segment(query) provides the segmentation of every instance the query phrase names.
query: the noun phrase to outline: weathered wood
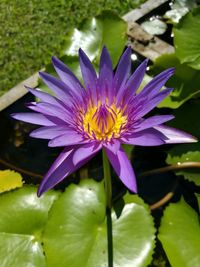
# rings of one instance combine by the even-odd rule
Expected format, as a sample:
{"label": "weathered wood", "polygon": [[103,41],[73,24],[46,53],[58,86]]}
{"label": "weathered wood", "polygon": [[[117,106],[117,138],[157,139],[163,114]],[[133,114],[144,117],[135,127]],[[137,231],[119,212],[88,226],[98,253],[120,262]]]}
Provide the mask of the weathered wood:
{"label": "weathered wood", "polygon": [[135,22],[136,21],[156,8],[165,3],[169,1],[167,0],[150,0],[146,2],[139,7],[129,12],[122,17],[127,23]]}
{"label": "weathered wood", "polygon": [[24,86],[24,85],[32,87],[36,87],[38,82],[38,76],[39,78],[38,72],[37,72],[27,79],[23,81],[11,89],[3,95],[0,99],[0,111],[1,111],[13,103],[17,100],[19,99],[27,93],[27,89]]}
{"label": "weathered wood", "polygon": [[149,58],[153,61],[158,57],[163,54],[167,54],[175,52],[174,51],[174,47],[163,41],[157,37],[152,35],[148,33],[144,30],[142,28],[140,25],[134,22],[132,22],[128,24],[128,29],[127,34],[129,38],[129,44],[132,48],[134,50],[145,57]]}

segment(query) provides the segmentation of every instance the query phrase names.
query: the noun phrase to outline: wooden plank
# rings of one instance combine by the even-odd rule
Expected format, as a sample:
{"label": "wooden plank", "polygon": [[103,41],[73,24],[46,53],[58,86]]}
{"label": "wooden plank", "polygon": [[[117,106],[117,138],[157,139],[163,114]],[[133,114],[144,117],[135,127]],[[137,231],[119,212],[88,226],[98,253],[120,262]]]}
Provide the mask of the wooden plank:
{"label": "wooden plank", "polygon": [[129,12],[122,17],[127,23],[134,22],[141,18],[145,15],[147,14],[156,8],[165,3],[169,1],[170,0],[150,0],[146,2],[139,7]]}
{"label": "wooden plank", "polygon": [[32,87],[36,87],[38,83],[38,76],[39,78],[38,72],[37,72],[27,79],[17,85],[11,89],[0,98],[0,111],[1,111],[13,103],[17,100],[19,99],[27,93],[27,89],[24,86],[24,85]]}
{"label": "wooden plank", "polygon": [[128,43],[132,48],[134,50],[145,57],[149,58],[153,61],[158,57],[163,54],[167,54],[175,52],[174,51],[174,47],[163,41],[157,37],[150,34],[143,30],[141,26],[134,22],[132,22],[128,24],[128,29],[127,34],[129,38],[129,42]]}

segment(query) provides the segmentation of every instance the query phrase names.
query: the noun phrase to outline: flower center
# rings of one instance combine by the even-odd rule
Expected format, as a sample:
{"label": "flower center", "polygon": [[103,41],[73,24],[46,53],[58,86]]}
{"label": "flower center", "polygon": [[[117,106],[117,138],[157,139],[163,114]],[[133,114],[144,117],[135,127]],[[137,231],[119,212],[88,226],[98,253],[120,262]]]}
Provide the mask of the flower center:
{"label": "flower center", "polygon": [[93,139],[109,141],[112,138],[119,138],[124,129],[125,124],[126,126],[127,120],[127,116],[122,113],[125,113],[121,109],[116,107],[113,103],[110,107],[109,105],[100,103],[96,106],[92,106],[90,105],[87,110],[83,116],[83,128],[84,132],[86,132],[89,137]]}

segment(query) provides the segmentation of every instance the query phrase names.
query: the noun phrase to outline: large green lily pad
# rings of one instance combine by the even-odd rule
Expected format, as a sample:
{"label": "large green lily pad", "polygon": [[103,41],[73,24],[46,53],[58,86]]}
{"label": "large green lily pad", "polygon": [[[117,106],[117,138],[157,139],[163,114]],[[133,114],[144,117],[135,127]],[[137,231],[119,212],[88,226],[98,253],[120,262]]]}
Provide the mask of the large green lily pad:
{"label": "large green lily pad", "polygon": [[81,47],[89,57],[93,61],[99,59],[102,47],[105,45],[108,49],[111,55],[114,65],[116,64],[123,50],[126,43],[126,34],[127,26],[125,22],[118,16],[114,13],[110,11],[104,11],[100,16],[94,17],[83,22],[78,29],[74,29],[68,36],[66,39],[65,49],[63,53],[70,56],[77,56],[79,48]]}
{"label": "large green lily pad", "polygon": [[171,4],[170,6],[171,10],[169,10],[165,13],[164,17],[169,19],[169,22],[174,23],[178,23],[182,17],[188,13],[191,10],[197,6],[197,4],[195,0],[174,0]]}
{"label": "large green lily pad", "polygon": [[1,267],[46,267],[45,258],[41,244],[35,240],[33,236],[27,235],[3,233],[0,233],[0,251]]}
{"label": "large green lily pad", "polygon": [[179,107],[185,103],[187,101],[192,98],[198,96],[196,95],[200,95],[200,71],[194,69],[190,67],[185,64],[181,64],[179,60],[176,56],[175,54],[165,54],[156,59],[152,68],[151,67],[151,71],[154,75],[159,73],[164,70],[171,67],[175,67],[175,73],[169,80],[166,84],[167,87],[174,88],[174,89],[171,94],[167,97],[160,103],[158,107],[167,107],[175,109]]}
{"label": "large green lily pad", "polygon": [[200,36],[199,32],[200,24],[200,7],[196,7],[193,11],[188,13],[187,15],[183,17],[179,24],[174,27],[174,43],[176,51],[176,54],[179,59],[181,63],[186,63],[191,66],[191,67],[196,69],[200,69]]}
{"label": "large green lily pad", "polygon": [[[175,119],[169,122],[168,124],[173,127],[183,130],[193,135],[199,139],[200,137],[200,125],[199,121],[200,107],[200,99],[194,99],[189,101],[176,110],[174,112]],[[174,164],[186,162],[200,162],[200,145],[198,141],[197,143],[187,144],[179,144],[168,150],[167,163],[170,164]],[[180,169],[177,173],[182,175],[186,178],[196,183],[196,184],[200,184],[200,169],[196,167],[194,168]]]}
{"label": "large green lily pad", "polygon": [[186,168],[180,169],[175,172],[180,175],[184,175],[185,178],[191,181],[192,181],[198,185],[200,185],[200,167],[194,166],[196,161],[196,163],[200,163],[200,144],[198,143],[196,144],[190,144],[178,145],[174,147],[168,151],[168,155],[166,161],[169,164],[175,164],[192,162],[194,167]]}
{"label": "large green lily pad", "polygon": [[48,213],[53,203],[59,194],[56,192],[51,191],[40,198],[37,197],[36,191],[36,187],[25,186],[22,188],[18,189],[0,195],[0,258],[1,260],[0,267],[14,267],[18,266],[23,267],[46,267],[45,260],[41,243],[39,242],[41,234],[48,218]]}
{"label": "large green lily pad", "polygon": [[58,192],[50,191],[44,195],[40,198],[37,197],[36,191],[36,187],[31,187],[27,186],[17,190],[6,193],[0,195],[0,232],[34,235],[39,235],[40,231],[42,231],[45,224],[48,218],[48,213],[53,203],[58,196]]}
{"label": "large green lily pad", "polygon": [[200,228],[198,216],[196,212],[187,204],[183,200],[178,203],[174,204],[170,204],[170,206],[166,208],[161,224],[158,237],[162,243],[164,249],[170,262],[172,267],[199,267],[200,259]]}
{"label": "large green lily pad", "polygon": [[[108,266],[107,259],[107,234],[104,187],[102,183],[98,183],[91,180],[86,180],[77,185],[70,185],[55,203],[50,212],[48,222],[44,232],[43,239],[45,253],[48,267],[52,267],[57,266],[61,267],[70,266],[79,267]],[[114,262],[112,266],[119,267],[123,266],[132,267],[146,266],[150,263],[154,245],[154,230],[152,218],[146,206],[140,198],[136,196],[130,196],[128,201],[124,200],[126,203],[119,217],[113,210],[112,214]]]}

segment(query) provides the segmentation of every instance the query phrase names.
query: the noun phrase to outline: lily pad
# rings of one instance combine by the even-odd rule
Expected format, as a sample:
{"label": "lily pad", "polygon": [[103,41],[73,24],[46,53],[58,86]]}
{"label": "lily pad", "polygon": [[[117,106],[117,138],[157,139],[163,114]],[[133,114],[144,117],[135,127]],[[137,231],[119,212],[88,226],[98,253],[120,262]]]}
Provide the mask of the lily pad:
{"label": "lily pad", "polygon": [[154,35],[160,35],[164,34],[167,29],[167,27],[166,23],[159,19],[155,17],[156,18],[152,18],[148,21],[143,22],[141,25],[142,28],[148,33]]}
{"label": "lily pad", "polygon": [[18,267],[16,266],[25,267],[29,266],[32,267],[46,267],[45,258],[42,247],[34,238],[33,236],[4,233],[0,233],[0,251],[1,267]]}
{"label": "lily pad", "polygon": [[168,10],[165,14],[164,17],[170,20],[169,21],[169,22],[174,23],[178,23],[182,17],[188,13],[191,10],[197,6],[196,1],[194,0],[176,0],[170,5],[171,9],[172,10]]}
{"label": "lily pad", "polygon": [[[106,221],[105,196],[103,183],[98,183],[91,180],[84,180],[78,185],[70,185],[55,203],[50,212],[48,222],[43,235],[43,240],[46,258],[48,267],[52,267],[57,266],[62,267],[69,266],[80,267],[78,266],[90,267],[107,266],[107,230]],[[138,196],[131,196],[124,206],[120,216],[113,211],[112,212],[113,242],[113,266],[118,267],[124,266],[131,267],[147,266],[150,263],[154,245],[154,230],[152,218],[149,213],[146,206]]]}
{"label": "lily pad", "polygon": [[22,180],[22,176],[18,173],[14,171],[10,170],[1,170],[0,173],[0,193],[4,192],[9,191],[16,188],[22,187],[23,183]]}
{"label": "lily pad", "polygon": [[162,219],[158,237],[161,242],[172,267],[199,267],[200,259],[200,229],[198,216],[196,212],[182,199],[179,203],[173,204],[166,208],[164,215]]}
{"label": "lily pad", "polygon": [[31,266],[44,267],[46,266],[45,259],[42,246],[40,242],[40,237],[44,227],[48,218],[48,213],[53,203],[58,197],[59,193],[54,191],[50,191],[42,197],[38,199],[36,192],[36,187],[24,186],[24,187],[10,192],[1,194],[0,197],[0,249],[1,267],[14,267],[18,266],[23,267]]}
{"label": "lily pad", "polygon": [[195,69],[200,69],[200,37],[199,33],[200,23],[200,7],[196,7],[193,11],[188,13],[174,28],[174,43],[177,57],[178,57],[181,63],[186,63],[190,66]]}
{"label": "lily pad", "polygon": [[55,191],[50,191],[40,198],[37,197],[36,191],[36,187],[25,186],[25,187],[6,193],[0,195],[0,232],[20,234],[34,235],[39,238],[39,236],[48,218],[48,213],[53,203],[59,194]]}
{"label": "lily pad", "polygon": [[169,80],[166,84],[167,87],[174,88],[171,94],[162,101],[157,107],[167,107],[175,109],[179,107],[183,104],[190,99],[200,95],[200,71],[194,69],[190,67],[185,64],[181,64],[179,60],[175,54],[165,54],[156,59],[152,68],[151,69],[151,74],[157,74],[166,69],[170,67],[175,67],[175,73]]}
{"label": "lily pad", "polygon": [[197,168],[195,164],[195,163],[199,163],[199,166],[200,164],[200,144],[198,143],[196,144],[188,144],[176,146],[171,149],[168,151],[168,155],[166,161],[169,164],[176,164],[192,162],[194,167],[193,168],[191,163],[190,167],[191,166],[190,168],[177,170],[176,172],[178,175],[182,175],[187,179],[191,181],[192,181],[198,185],[200,185],[200,166]]}
{"label": "lily pad", "polygon": [[112,60],[115,66],[124,48],[127,39],[126,35],[127,25],[121,18],[114,13],[110,11],[105,11],[100,15],[84,21],[79,28],[75,29],[71,32],[66,39],[65,49],[62,53],[71,56],[77,56],[79,48],[81,47],[89,57],[92,62],[99,59],[102,47],[105,45],[108,49],[111,55]]}

